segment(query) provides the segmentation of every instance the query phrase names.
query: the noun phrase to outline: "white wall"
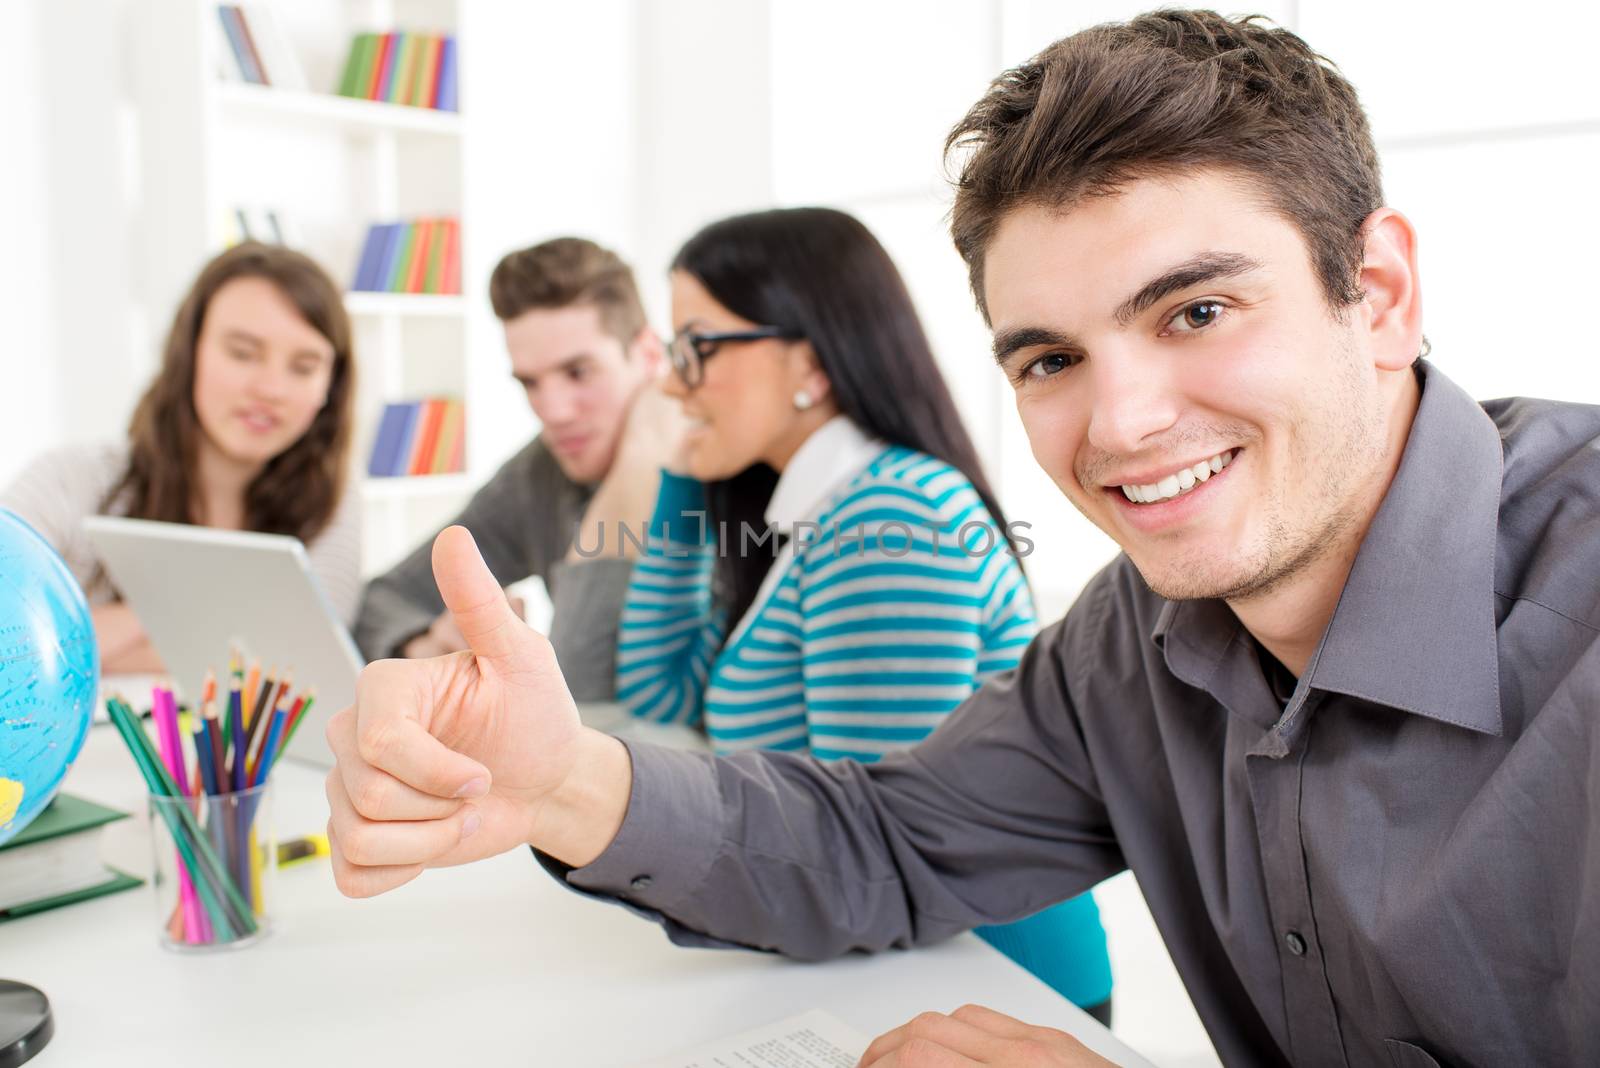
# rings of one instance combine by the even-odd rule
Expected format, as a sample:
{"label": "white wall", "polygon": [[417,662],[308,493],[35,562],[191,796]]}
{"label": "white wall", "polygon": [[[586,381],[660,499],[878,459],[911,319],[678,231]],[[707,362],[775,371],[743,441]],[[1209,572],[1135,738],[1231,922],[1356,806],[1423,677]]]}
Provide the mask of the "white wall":
{"label": "white wall", "polygon": [[61,420],[58,381],[50,358],[55,346],[54,325],[47,304],[50,291],[49,169],[45,157],[44,99],[39,89],[44,54],[39,46],[39,4],[14,4],[5,11],[2,36],[14,44],[11,61],[0,64],[0,98],[9,102],[4,131],[6,164],[0,167],[0,202],[15,206],[7,241],[8,253],[0,257],[0,318],[5,324],[0,337],[0,486],[10,479],[35,447],[56,440]]}
{"label": "white wall", "polygon": [[6,327],[0,347],[0,484],[8,480],[35,449],[74,439],[120,435],[148,368],[131,356],[143,321],[132,299],[138,252],[128,245],[131,115],[124,102],[124,4],[119,0],[80,0],[72,4],[14,0],[4,8],[8,59],[1,67],[7,105],[3,202],[9,206],[7,253],[0,268]]}

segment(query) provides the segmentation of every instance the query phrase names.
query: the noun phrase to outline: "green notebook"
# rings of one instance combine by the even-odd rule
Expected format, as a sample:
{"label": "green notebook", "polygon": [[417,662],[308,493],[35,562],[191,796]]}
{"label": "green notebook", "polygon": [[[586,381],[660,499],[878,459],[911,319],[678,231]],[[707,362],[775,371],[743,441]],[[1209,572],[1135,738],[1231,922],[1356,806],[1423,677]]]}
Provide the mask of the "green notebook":
{"label": "green notebook", "polygon": [[32,823],[0,849],[0,922],[140,885],[141,880],[108,867],[99,860],[99,835],[92,832],[128,814],[69,794],[59,794]]}

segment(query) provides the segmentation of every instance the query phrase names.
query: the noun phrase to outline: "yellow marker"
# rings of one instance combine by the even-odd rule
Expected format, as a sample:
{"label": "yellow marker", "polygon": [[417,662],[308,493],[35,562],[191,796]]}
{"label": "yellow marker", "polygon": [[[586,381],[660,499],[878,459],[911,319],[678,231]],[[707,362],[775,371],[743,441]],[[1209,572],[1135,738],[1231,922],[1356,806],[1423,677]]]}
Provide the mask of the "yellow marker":
{"label": "yellow marker", "polygon": [[21,782],[8,779],[0,778],[0,829],[10,823],[20,808],[25,792],[25,788]]}
{"label": "yellow marker", "polygon": [[322,834],[314,834],[300,838],[281,842],[278,847],[278,864],[282,867],[330,854],[330,847],[327,837]]}

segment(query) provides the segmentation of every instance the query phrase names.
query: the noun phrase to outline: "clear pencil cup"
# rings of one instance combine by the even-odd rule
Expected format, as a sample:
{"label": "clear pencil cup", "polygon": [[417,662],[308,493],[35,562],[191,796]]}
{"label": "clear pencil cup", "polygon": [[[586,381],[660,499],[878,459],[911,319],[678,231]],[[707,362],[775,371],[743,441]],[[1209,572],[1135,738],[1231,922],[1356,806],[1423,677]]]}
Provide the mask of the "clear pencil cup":
{"label": "clear pencil cup", "polygon": [[192,797],[148,796],[154,856],[152,879],[163,945],[178,951],[206,951],[242,948],[262,939],[271,928],[277,861],[276,833],[272,818],[271,783],[267,782],[238,792]]}

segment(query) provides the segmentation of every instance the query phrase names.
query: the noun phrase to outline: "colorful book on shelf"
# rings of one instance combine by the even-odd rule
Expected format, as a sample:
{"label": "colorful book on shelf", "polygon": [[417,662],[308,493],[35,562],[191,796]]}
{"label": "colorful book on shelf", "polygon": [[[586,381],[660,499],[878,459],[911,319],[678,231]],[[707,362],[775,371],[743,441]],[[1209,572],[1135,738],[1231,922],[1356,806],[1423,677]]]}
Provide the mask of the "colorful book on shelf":
{"label": "colorful book on shelf", "polygon": [[445,401],[436,397],[422,401],[422,410],[416,444],[413,449],[407,474],[417,476],[433,473],[432,462],[437,445],[439,431],[445,408]]}
{"label": "colorful book on shelf", "polygon": [[385,477],[393,470],[403,444],[406,431],[407,410],[403,405],[387,404],[383,410],[368,465],[368,474],[372,477]]}
{"label": "colorful book on shelf", "polygon": [[336,91],[338,95],[348,97],[362,97],[364,88],[370,80],[370,72],[379,36],[371,32],[359,34],[354,38]]}
{"label": "colorful book on shelf", "polygon": [[255,48],[268,84],[278,88],[305,92],[309,86],[284,26],[275,9],[267,4],[254,3],[236,7]]}
{"label": "colorful book on shelf", "polygon": [[337,89],[339,95],[382,102],[452,111],[458,111],[456,82],[458,65],[456,44],[454,36],[407,31],[396,31],[388,33],[360,33],[353,38]]}
{"label": "colorful book on shelf", "polygon": [[455,37],[446,37],[443,42],[439,66],[438,81],[432,106],[438,110],[454,112],[459,111],[457,85],[458,51]]}
{"label": "colorful book on shelf", "polygon": [[464,408],[459,398],[433,397],[387,404],[382,414],[368,466],[369,477],[377,478],[435,475],[461,472],[464,453]]}
{"label": "colorful book on shelf", "polygon": [[404,291],[410,293],[422,293],[428,255],[435,228],[435,222],[431,220],[420,220],[415,223],[415,241],[406,270],[404,282]]}
{"label": "colorful book on shelf", "polygon": [[379,48],[369,82],[363,96],[370,100],[382,100],[384,91],[392,73],[397,42],[395,34],[382,34],[379,39]]}
{"label": "colorful book on shelf", "polygon": [[433,233],[428,247],[421,291],[429,293],[444,293],[442,285],[444,256],[447,232],[451,220],[436,220],[433,225]]}
{"label": "colorful book on shelf", "polygon": [[459,222],[453,218],[428,218],[396,223],[376,224],[369,227],[350,287],[352,291],[424,294],[460,294]]}
{"label": "colorful book on shelf", "polygon": [[440,293],[459,295],[462,291],[461,280],[460,221],[454,218],[445,220],[446,232],[446,242],[441,270]]}
{"label": "colorful book on shelf", "polygon": [[432,107],[436,98],[439,79],[439,67],[444,38],[435,35],[425,38],[425,54],[421,67],[421,74],[418,78],[414,95],[408,102],[414,106],[425,107]]}
{"label": "colorful book on shelf", "polygon": [[98,829],[128,814],[69,794],[59,794],[32,823],[0,849],[0,922],[140,885],[141,881],[105,865],[100,859]]}
{"label": "colorful book on shelf", "polygon": [[462,450],[464,406],[461,401],[453,398],[446,401],[434,455],[431,459],[430,470],[436,473],[453,473],[462,470],[459,459]]}
{"label": "colorful book on shelf", "polygon": [[237,68],[243,81],[261,85],[269,84],[254,49],[250,43],[243,17],[235,5],[218,5],[217,15],[223,27]]}

